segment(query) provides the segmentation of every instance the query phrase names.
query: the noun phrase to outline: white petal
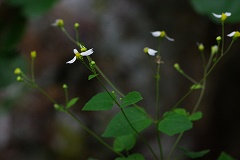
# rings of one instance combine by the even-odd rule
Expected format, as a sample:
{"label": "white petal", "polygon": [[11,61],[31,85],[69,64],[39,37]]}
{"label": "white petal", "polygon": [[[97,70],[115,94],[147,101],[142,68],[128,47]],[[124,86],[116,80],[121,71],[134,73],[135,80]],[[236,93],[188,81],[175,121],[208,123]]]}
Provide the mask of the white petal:
{"label": "white petal", "polygon": [[223,16],[221,15],[217,15],[219,14],[211,13],[215,16],[213,17],[220,18]]}
{"label": "white petal", "polygon": [[166,39],[168,39],[170,41],[174,41],[174,39],[169,37],[166,35],[165,34]]}
{"label": "white petal", "polygon": [[76,61],[76,56],[73,56],[75,57],[71,60],[65,63],[67,64],[71,64]]}
{"label": "white petal", "polygon": [[230,15],[231,17],[231,13],[229,12],[225,12],[225,15],[229,17]]}
{"label": "white petal", "polygon": [[79,53],[77,49],[75,49],[73,50],[74,54]]}
{"label": "white petal", "polygon": [[153,35],[151,36],[158,37],[162,34],[161,33],[160,31],[155,31],[150,33]]}
{"label": "white petal", "polygon": [[154,55],[158,52],[156,50],[149,48],[148,49],[148,54],[152,56],[156,56]]}
{"label": "white petal", "polygon": [[89,56],[90,55],[94,52],[93,49],[94,48],[90,49],[84,52],[81,52],[82,57],[83,56]]}
{"label": "white petal", "polygon": [[234,31],[232,32],[226,36],[230,37],[233,37],[234,36],[236,32]]}

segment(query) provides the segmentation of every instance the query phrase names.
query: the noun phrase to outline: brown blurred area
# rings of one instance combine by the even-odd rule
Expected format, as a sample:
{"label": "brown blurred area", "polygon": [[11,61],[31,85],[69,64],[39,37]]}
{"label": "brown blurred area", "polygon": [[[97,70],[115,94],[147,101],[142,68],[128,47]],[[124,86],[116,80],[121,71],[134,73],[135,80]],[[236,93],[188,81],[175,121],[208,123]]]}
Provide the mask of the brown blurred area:
{"label": "brown blurred area", "polygon": [[[73,49],[78,47],[66,38],[60,29],[50,25],[58,18],[64,19],[66,30],[74,36],[75,32],[73,26],[76,21],[80,24],[79,33],[81,42],[87,47],[95,49],[92,57],[113,83],[125,93],[135,90],[140,92],[144,99],[140,103],[150,115],[154,115],[155,90],[153,77],[146,56],[142,51],[144,47],[157,48],[157,40],[150,35],[150,31],[165,30],[169,37],[174,38],[176,42],[162,41],[161,48],[161,53],[163,61],[161,77],[161,95],[160,99],[162,107],[161,112],[165,112],[179,100],[188,90],[191,83],[176,72],[172,66],[177,61],[186,73],[197,79],[201,79],[202,69],[201,57],[198,52],[196,43],[200,42],[204,44],[207,51],[210,51],[211,45],[215,45],[215,39],[221,32],[221,26],[210,21],[208,17],[197,14],[186,0],[182,1],[171,0],[167,1],[160,1],[114,0],[110,1],[102,0],[97,1],[89,0],[61,0],[52,9],[42,16],[30,20],[23,38],[18,47],[23,57],[25,57],[30,67],[30,58],[29,53],[33,50],[37,50],[37,55],[35,69],[37,82],[45,91],[59,103],[64,103],[64,93],[61,87],[63,83],[69,84],[69,97],[79,97],[79,102],[72,108],[73,112],[93,130],[101,135],[109,120],[117,110],[102,112],[80,112],[83,105],[94,95],[103,90],[97,80],[86,80],[90,72],[80,63],[66,64],[66,62],[74,57]],[[35,90],[18,83],[7,88],[17,97],[10,111],[0,113],[0,160],[84,160],[90,157],[102,160],[114,159],[115,155],[101,145],[89,135],[69,116],[54,110],[53,105],[48,99]],[[200,109],[203,113],[203,118],[194,124],[193,130],[187,132],[180,143],[180,145],[194,151],[207,149],[211,150],[206,159],[216,159],[220,153],[224,151],[236,158],[240,158],[240,129],[238,123],[240,110],[239,77],[239,43],[237,40],[233,47],[216,68],[208,80],[206,92]],[[196,102],[199,92],[196,91],[184,101],[181,107],[185,107],[190,111]],[[147,160],[152,158],[145,146],[140,141],[134,151],[142,152]],[[170,147],[176,137],[171,138],[163,136],[164,153],[168,153]],[[150,142],[151,146],[156,146],[157,141],[154,137],[155,133],[149,132],[142,133]],[[228,24],[225,29],[227,33],[240,28],[238,24]],[[230,44],[230,39],[225,42]],[[106,140],[112,143],[111,139]]]}

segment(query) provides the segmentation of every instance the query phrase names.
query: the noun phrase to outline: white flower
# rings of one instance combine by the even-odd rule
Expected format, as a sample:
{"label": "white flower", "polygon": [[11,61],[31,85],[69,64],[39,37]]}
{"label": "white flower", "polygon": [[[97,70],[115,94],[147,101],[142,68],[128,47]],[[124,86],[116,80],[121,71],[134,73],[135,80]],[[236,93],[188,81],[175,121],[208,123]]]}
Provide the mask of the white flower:
{"label": "white flower", "polygon": [[152,56],[156,56],[154,55],[158,52],[156,50],[146,47],[144,49],[145,54],[146,53],[147,53]]}
{"label": "white flower", "polygon": [[234,31],[227,35],[229,37],[234,37],[232,38],[236,39],[240,37],[240,32],[238,31]]}
{"label": "white flower", "polygon": [[74,49],[73,51],[75,55],[72,60],[71,60],[65,63],[67,64],[71,64],[77,60],[75,59],[79,59],[83,56],[88,56],[92,54],[94,52],[93,49],[90,49],[86,51],[79,53],[77,49]]}
{"label": "white flower", "polygon": [[153,31],[155,32],[151,32],[152,36],[156,37],[160,37],[164,38],[164,37],[170,41],[174,41],[174,39],[167,36],[168,35],[164,32],[166,31]]}
{"label": "white flower", "polygon": [[219,18],[220,18],[222,22],[226,20],[227,17],[231,16],[231,13],[229,12],[224,12],[226,13],[218,14],[212,13],[214,17]]}

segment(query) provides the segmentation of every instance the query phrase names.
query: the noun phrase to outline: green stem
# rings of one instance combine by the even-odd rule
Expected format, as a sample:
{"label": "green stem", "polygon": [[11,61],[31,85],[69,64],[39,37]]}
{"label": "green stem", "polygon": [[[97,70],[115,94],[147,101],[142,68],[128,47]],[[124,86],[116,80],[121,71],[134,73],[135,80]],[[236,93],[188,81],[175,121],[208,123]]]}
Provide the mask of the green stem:
{"label": "green stem", "polygon": [[34,69],[34,58],[32,58],[31,63],[31,73],[32,81],[35,82],[35,78]]}
{"label": "green stem", "polygon": [[83,124],[83,122],[78,119],[73,113],[68,110],[67,109],[67,113],[74,119],[75,119],[82,128],[91,135],[103,145],[110,150],[116,154],[122,157],[124,157],[124,155],[116,151],[108,144],[103,140],[96,134],[91,130]]}
{"label": "green stem", "polygon": [[66,35],[68,39],[74,43],[79,46],[80,45],[79,42],[75,41],[69,34],[64,27],[61,27],[61,29],[65,35]]}
{"label": "green stem", "polygon": [[175,149],[177,145],[182,137],[184,132],[181,132],[178,136],[175,142],[170,150],[170,151],[168,155],[167,160],[170,160],[171,156],[172,156],[173,152]]}
{"label": "green stem", "polygon": [[224,33],[224,22],[222,22],[222,41],[221,45],[222,43],[221,50],[221,55],[223,55],[224,49],[224,38],[225,40],[224,36],[225,38]]}

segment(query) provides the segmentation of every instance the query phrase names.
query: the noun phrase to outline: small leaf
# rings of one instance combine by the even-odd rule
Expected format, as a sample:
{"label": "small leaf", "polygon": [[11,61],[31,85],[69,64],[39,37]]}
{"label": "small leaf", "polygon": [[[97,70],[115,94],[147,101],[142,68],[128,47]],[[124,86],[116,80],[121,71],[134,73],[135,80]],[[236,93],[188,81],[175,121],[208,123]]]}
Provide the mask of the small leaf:
{"label": "small leaf", "polygon": [[187,113],[186,109],[182,108],[177,108],[173,110],[173,112],[186,116],[188,115],[188,111]]}
{"label": "small leaf", "polygon": [[67,103],[66,108],[68,109],[74,105],[78,100],[80,98],[73,98]]}
{"label": "small leaf", "polygon": [[211,151],[209,149],[195,152],[189,151],[186,149],[182,147],[180,149],[183,151],[186,156],[192,159],[193,159],[197,158],[202,157]]}
{"label": "small leaf", "polygon": [[224,152],[222,152],[218,158],[217,160],[235,160],[235,158],[231,157],[231,156]]}
{"label": "small leaf", "polygon": [[202,87],[203,86],[199,84],[195,84],[191,86],[190,89],[193,90],[201,89]]}
{"label": "small leaf", "polygon": [[98,74],[93,74],[88,76],[88,80],[90,80],[98,76]]}
{"label": "small leaf", "polygon": [[142,154],[135,153],[131,155],[130,155],[127,157],[119,157],[114,160],[145,160],[145,159]]}
{"label": "small leaf", "polygon": [[115,102],[116,97],[114,93],[102,92],[103,93],[99,93],[91,98],[85,105],[82,109],[82,110],[87,111],[91,111],[104,110],[108,110],[112,108]]}
{"label": "small leaf", "polygon": [[113,143],[114,150],[120,152],[124,150],[128,150],[132,149],[136,142],[136,139],[134,135],[131,134],[129,135],[118,137],[114,140],[114,145]]}
{"label": "small leaf", "polygon": [[[119,112],[119,113],[115,115],[108,125],[105,131],[102,135],[104,137],[118,137],[127,135],[131,134],[135,134],[135,132],[126,119],[122,112]],[[133,127],[139,132],[148,127],[152,122],[153,121],[146,116],[146,112],[141,108],[137,107],[128,107],[130,108],[125,108],[123,109],[125,114]]]}
{"label": "small leaf", "polygon": [[161,131],[166,134],[170,136],[177,134],[190,129],[192,128],[192,123],[187,116],[182,115],[174,112],[172,112],[168,114],[164,117],[164,119],[159,122],[158,126],[158,130]]}
{"label": "small leaf", "polygon": [[134,104],[143,99],[140,93],[135,91],[128,93],[122,100],[121,108]]}
{"label": "small leaf", "polygon": [[199,112],[196,112],[190,115],[189,117],[190,121],[194,121],[198,120],[202,118],[202,112],[198,111]]}

